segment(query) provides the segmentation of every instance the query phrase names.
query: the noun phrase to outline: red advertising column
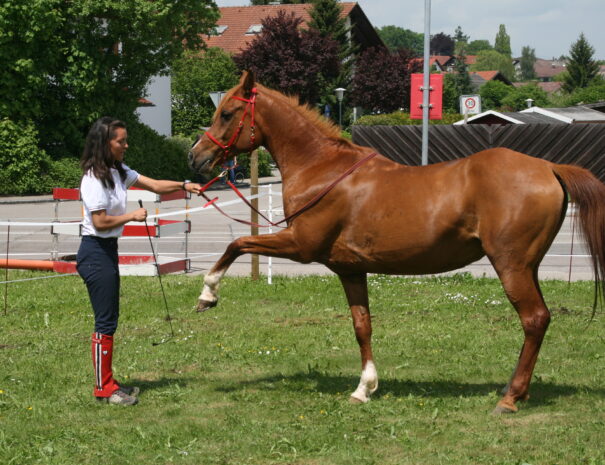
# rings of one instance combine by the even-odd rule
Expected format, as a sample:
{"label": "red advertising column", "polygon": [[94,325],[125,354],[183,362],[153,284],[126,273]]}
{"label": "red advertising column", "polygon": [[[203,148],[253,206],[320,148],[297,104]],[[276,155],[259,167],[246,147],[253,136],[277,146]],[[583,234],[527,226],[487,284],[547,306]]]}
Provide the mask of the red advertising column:
{"label": "red advertising column", "polygon": [[[443,74],[430,74],[429,111],[429,119],[441,119],[442,117]],[[410,119],[422,119],[423,115],[423,110],[422,106],[423,102],[423,74],[413,73],[411,77]]]}

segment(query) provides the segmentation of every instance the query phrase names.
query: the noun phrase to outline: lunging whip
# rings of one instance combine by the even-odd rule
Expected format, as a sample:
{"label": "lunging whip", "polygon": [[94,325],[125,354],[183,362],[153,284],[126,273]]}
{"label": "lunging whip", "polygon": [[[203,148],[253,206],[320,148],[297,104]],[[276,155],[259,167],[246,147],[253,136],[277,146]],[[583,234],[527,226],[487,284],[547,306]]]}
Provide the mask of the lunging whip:
{"label": "lunging whip", "polygon": [[[166,314],[166,320],[170,323],[171,337],[175,336],[172,324],[172,319],[169,312],[167,301],[163,286],[158,260],[156,256],[148,225],[146,217],[144,221],[150,245],[154,260],[156,265],[156,269],[165,306]],[[156,346],[166,341],[160,341],[162,342],[152,343],[153,346]],[[140,208],[143,208],[142,200],[138,200]]]}

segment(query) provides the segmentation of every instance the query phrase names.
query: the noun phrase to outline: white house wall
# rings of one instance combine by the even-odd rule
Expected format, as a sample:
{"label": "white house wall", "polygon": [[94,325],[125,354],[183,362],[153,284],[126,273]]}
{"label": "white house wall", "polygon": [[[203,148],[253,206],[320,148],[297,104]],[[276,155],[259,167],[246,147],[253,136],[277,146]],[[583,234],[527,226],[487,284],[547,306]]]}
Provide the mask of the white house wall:
{"label": "white house wall", "polygon": [[145,98],[153,103],[153,106],[139,107],[136,112],[142,122],[160,134],[169,137],[172,135],[171,130],[171,78],[169,74],[168,76],[155,76],[149,81]]}

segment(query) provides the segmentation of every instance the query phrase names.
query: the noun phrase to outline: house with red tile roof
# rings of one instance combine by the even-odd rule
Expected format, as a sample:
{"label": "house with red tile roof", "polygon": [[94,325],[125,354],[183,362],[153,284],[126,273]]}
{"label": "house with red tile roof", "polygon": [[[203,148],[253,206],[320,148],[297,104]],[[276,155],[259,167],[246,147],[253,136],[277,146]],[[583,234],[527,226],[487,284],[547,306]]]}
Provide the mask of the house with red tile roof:
{"label": "house with red tile roof", "polygon": [[553,81],[554,76],[566,71],[566,62],[559,60],[552,60],[536,59],[534,66],[534,70],[536,74],[537,79],[544,82],[548,82]]}
{"label": "house with red tile roof", "polygon": [[[442,55],[433,55],[429,57],[429,65],[430,69],[435,69],[436,71],[445,73],[449,72],[453,72],[455,67],[457,58],[456,56]],[[477,55],[470,55],[465,57],[465,63],[467,67],[476,63]],[[417,58],[413,60],[421,65],[423,62],[423,58]]]}
{"label": "house with red tile roof", "polygon": [[497,80],[502,82],[508,85],[512,85],[511,81],[504,76],[500,71],[494,70],[492,71],[473,71],[469,72],[469,75],[473,88],[477,89],[487,82],[490,81]]}
{"label": "house with red tile roof", "polygon": [[526,82],[516,82],[512,84],[517,88],[532,84],[536,85],[543,90],[548,94],[550,94],[561,91],[562,86],[562,82],[556,81],[546,81],[548,82],[540,81],[531,81],[530,83]]}
{"label": "house with red tile roof", "polygon": [[[304,20],[302,24],[306,27],[311,20],[309,12],[313,4],[279,4],[275,5],[263,5],[219,8],[221,16],[217,23],[214,35],[203,36],[208,47],[218,47],[229,53],[237,54],[246,49],[262,29],[262,20],[267,17],[276,16],[279,11],[284,11],[288,14],[293,13]],[[342,9],[341,16],[347,20],[347,26],[351,27],[352,40],[363,50],[370,47],[386,47],[357,2],[341,2]]]}

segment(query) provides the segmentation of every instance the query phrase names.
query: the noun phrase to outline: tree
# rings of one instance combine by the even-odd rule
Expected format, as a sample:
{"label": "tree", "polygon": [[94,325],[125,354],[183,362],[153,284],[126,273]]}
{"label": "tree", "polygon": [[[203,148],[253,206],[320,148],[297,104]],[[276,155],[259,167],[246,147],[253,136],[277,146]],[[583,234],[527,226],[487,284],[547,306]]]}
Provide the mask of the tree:
{"label": "tree", "polygon": [[498,70],[508,79],[512,81],[514,78],[515,70],[510,57],[504,55],[494,50],[485,50],[487,51],[482,51],[477,54],[477,59],[475,64],[471,66],[471,71],[491,71]]}
{"label": "tree", "polygon": [[496,36],[494,46],[494,50],[508,57],[512,57],[512,53],[510,43],[510,36],[506,32],[505,26],[506,25],[502,24],[499,26],[499,30]]}
{"label": "tree", "polygon": [[172,115],[173,133],[188,136],[202,128],[210,126],[215,107],[210,98],[209,92],[218,91],[225,91],[236,85],[238,81],[238,70],[230,55],[217,48],[212,48],[201,55],[197,52],[191,52],[174,62],[172,69]]}
{"label": "tree", "polygon": [[[309,3],[313,0],[281,0],[282,5],[283,4],[296,4],[305,3]],[[250,3],[252,5],[267,5],[276,1],[274,0],[251,0]]]}
{"label": "tree", "polygon": [[480,87],[479,91],[480,97],[481,95],[482,110],[499,109],[502,105],[502,101],[506,98],[513,88],[501,81],[495,80],[487,82]]}
{"label": "tree", "polygon": [[219,12],[212,0],[184,0],[177,2],[169,0],[130,0],[126,2],[116,2],[112,0],[21,0],[0,4],[0,64],[0,95],[12,97],[0,99],[0,115],[7,116],[15,121],[32,121],[36,128],[43,148],[55,158],[79,155],[89,124],[101,115],[108,114],[127,119],[133,115],[147,83],[152,76],[166,71],[174,59],[182,54],[185,48],[197,49],[203,46],[202,36],[213,28]]}
{"label": "tree", "polygon": [[323,79],[334,79],[340,74],[339,45],[335,40],[321,36],[317,31],[300,29],[302,19],[292,13],[288,15],[281,9],[276,16],[268,17],[262,21],[263,30],[243,52],[233,57],[238,68],[252,70],[258,79],[264,84],[286,93],[298,95],[302,102],[313,104],[317,102],[322,90]]}
{"label": "tree", "polygon": [[590,83],[597,75],[599,70],[599,66],[593,59],[594,49],[587,41],[583,33],[581,33],[579,39],[570,47],[570,58],[567,64],[567,75],[562,88],[569,93],[573,92],[575,89],[587,87]]}
{"label": "tree", "polygon": [[571,94],[565,96],[565,106],[569,106],[581,104],[595,103],[605,101],[605,79],[597,76],[587,87],[575,89]]}
{"label": "tree", "polygon": [[390,50],[394,51],[400,49],[405,49],[413,51],[416,56],[422,56],[424,48],[424,36],[422,33],[418,33],[396,26],[391,25],[376,29],[380,37]]}
{"label": "tree", "polygon": [[308,24],[310,28],[317,30],[322,37],[328,37],[337,41],[340,45],[343,52],[348,50],[350,47],[348,36],[350,33],[350,29],[347,25],[345,17],[341,17],[342,7],[337,0],[314,0],[312,4],[313,5],[309,12],[311,19]]}
{"label": "tree", "polygon": [[333,90],[340,87],[349,88],[354,62],[354,56],[356,48],[349,39],[351,32],[351,28],[347,26],[347,22],[345,18],[341,17],[342,7],[337,0],[314,0],[313,5],[309,12],[311,19],[308,24],[311,29],[317,31],[321,37],[332,39],[339,44],[339,56],[341,63],[341,67],[339,75],[335,78],[331,78],[322,74],[321,78],[322,82],[319,101],[322,107],[327,104],[333,105],[337,102]]}
{"label": "tree", "polygon": [[548,105],[548,96],[545,91],[538,87],[534,82],[530,84],[520,87],[511,89],[508,95],[501,100],[502,107],[509,109],[511,111],[519,111],[527,108],[527,104],[526,99],[531,98],[535,106],[540,106],[542,107]]}
{"label": "tree", "polygon": [[411,73],[420,71],[422,65],[420,61],[416,60],[411,52],[403,49],[393,52],[380,48],[373,47],[363,52],[358,59],[356,73],[353,79],[351,95],[351,100],[354,105],[363,107],[366,111],[377,112],[391,112],[400,108],[409,108]]}
{"label": "tree", "polygon": [[457,26],[456,31],[455,29],[454,39],[456,43],[457,44],[461,42],[468,43],[470,38],[470,36],[464,34],[462,30],[461,26]]}
{"label": "tree", "polygon": [[449,56],[453,55],[455,46],[455,42],[452,37],[444,33],[441,32],[431,37],[430,46],[430,51],[431,55],[444,55]]}
{"label": "tree", "polygon": [[444,75],[443,82],[443,93],[442,100],[443,108],[444,112],[457,113],[459,112],[459,100],[461,95],[456,85],[455,78],[453,73],[448,73]]}
{"label": "tree", "polygon": [[468,45],[466,49],[468,55],[477,55],[480,51],[489,50],[494,50],[488,40],[472,40]]}
{"label": "tree", "polygon": [[535,79],[536,75],[534,68],[536,62],[535,49],[526,46],[522,48],[522,55],[520,61],[520,67],[521,69],[520,74],[521,80],[525,81]]}
{"label": "tree", "polygon": [[454,89],[456,97],[456,103],[454,108],[461,113],[461,109],[458,109],[460,96],[471,93],[473,89],[467,67],[466,62],[465,42],[460,42],[457,44],[456,59],[452,76],[451,83]]}

